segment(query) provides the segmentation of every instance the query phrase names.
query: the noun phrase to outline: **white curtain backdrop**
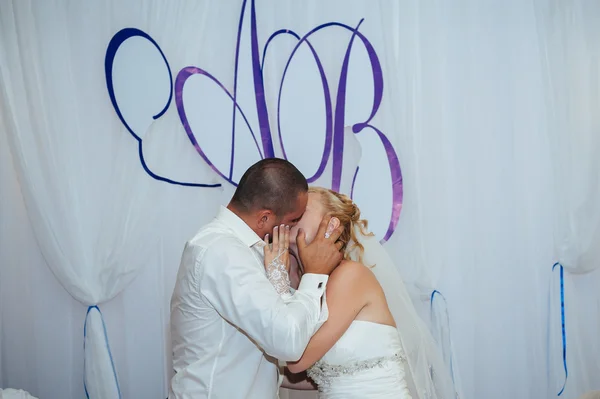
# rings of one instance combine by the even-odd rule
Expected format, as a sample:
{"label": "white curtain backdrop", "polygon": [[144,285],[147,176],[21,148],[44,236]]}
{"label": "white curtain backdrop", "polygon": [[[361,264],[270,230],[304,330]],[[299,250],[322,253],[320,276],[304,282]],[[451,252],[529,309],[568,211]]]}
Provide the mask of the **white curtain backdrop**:
{"label": "white curtain backdrop", "polygon": [[[600,322],[597,302],[595,312],[588,303],[593,295],[598,296],[598,269],[600,265],[600,146],[600,36],[600,18],[596,10],[599,6],[590,2],[555,2],[549,7],[542,2],[535,2],[538,24],[546,103],[548,143],[552,157],[553,178],[550,202],[554,208],[554,248],[557,265],[552,276],[551,291],[549,346],[551,351],[550,378],[558,383],[550,386],[556,393],[564,388],[564,395],[582,393],[576,387],[590,387],[597,388],[600,374],[600,363],[586,361],[600,349],[598,337]],[[566,364],[561,354],[562,348],[566,348]],[[560,324],[564,322],[566,326],[564,333]],[[564,318],[560,313],[564,306]],[[568,371],[568,379],[564,382]]]}
{"label": "white curtain backdrop", "polygon": [[557,2],[550,8],[536,2],[540,46],[548,120],[547,130],[554,168],[554,183],[553,198],[556,209],[555,243],[557,260],[568,270],[575,273],[584,273],[600,268],[600,183],[600,115],[598,111],[600,107],[600,26],[598,16],[577,2]]}
{"label": "white curtain backdrop", "polygon": [[[371,123],[387,135],[399,157],[405,188],[398,228],[386,245],[413,291],[417,306],[439,337],[462,399],[494,398],[537,399],[556,397],[564,384],[559,271],[551,266],[558,261],[565,267],[564,286],[568,377],[562,397],[570,399],[600,387],[600,290],[600,192],[598,151],[600,136],[600,3],[593,1],[512,0],[506,1],[304,1],[255,1],[260,50],[272,32],[288,28],[302,36],[320,24],[337,21],[359,29],[372,43],[381,62],[384,84],[381,106]],[[0,1],[0,388],[21,388],[40,398],[84,398],[84,323],[89,305],[99,305],[103,315],[122,398],[165,398],[171,373],[168,327],[170,298],[183,243],[228,200],[234,187],[212,170],[189,143],[173,99],[165,113],[154,120],[168,102],[168,88],[155,83],[154,72],[142,55],[130,58],[134,74],[121,76],[127,90],[115,94],[149,107],[123,111],[142,144],[120,122],[107,93],[104,66],[107,44],[121,28],[139,28],[157,41],[169,63],[174,83],[181,68],[194,65],[214,75],[228,91],[233,92],[235,49],[242,2],[168,1],[51,2]],[[315,81],[303,78],[304,64],[289,67],[291,91],[307,87],[282,112],[287,156],[314,172],[313,147],[305,145],[323,118],[308,90]],[[118,398],[100,314],[92,309],[87,324],[86,384],[91,398]],[[313,36],[333,98],[337,95],[338,81],[349,35],[333,28]],[[346,171],[359,162],[364,175],[357,177],[357,198],[388,200],[386,187],[368,196],[360,184],[380,178],[367,168],[384,158],[371,151],[370,135],[361,132],[344,166],[342,189],[350,189]],[[370,112],[373,84],[362,78],[364,54],[359,50],[350,68],[346,120],[350,126]],[[265,63],[265,87],[271,127],[277,126],[275,107],[282,74],[293,43],[274,43]],[[250,83],[248,31],[243,31],[240,55],[239,102],[253,127],[259,124],[250,98],[241,91]],[[205,111],[212,130],[227,125],[216,144],[230,140],[231,104],[224,102],[222,113]],[[235,178],[257,155],[253,146],[241,143],[232,173]],[[223,183],[221,188],[186,187],[153,179],[140,164],[139,151],[153,174],[184,183]],[[332,169],[330,162],[318,184],[330,185]]]}
{"label": "white curtain backdrop", "polygon": [[[2,6],[2,44],[3,132],[11,132],[3,137],[6,182],[3,215],[3,266],[2,297],[4,330],[2,363],[7,386],[25,386],[45,398],[81,397],[87,393],[92,398],[147,397],[164,396],[165,346],[164,327],[155,320],[168,320],[163,303],[169,289],[155,284],[154,299],[137,310],[140,314],[153,313],[154,328],[146,332],[144,318],[132,317],[125,320],[123,312],[108,312],[106,330],[98,308],[92,308],[87,316],[87,305],[102,305],[118,295],[148,263],[161,264],[160,230],[164,228],[160,216],[182,201],[164,203],[168,190],[146,175],[135,156],[137,144],[116,118],[107,97],[103,76],[89,71],[102,71],[102,59],[108,36],[126,23],[126,16],[112,18],[112,7],[48,2],[4,2]],[[160,385],[131,390],[126,381],[138,369],[145,382],[151,374]],[[50,292],[45,286],[57,282],[82,305],[57,302],[55,288]],[[199,178],[216,179],[200,162],[185,163],[185,147],[179,167],[194,169]],[[214,211],[216,203],[201,190],[190,194],[206,205],[206,212]],[[43,286],[32,288],[30,298],[26,297],[28,281],[42,277]],[[122,356],[131,346],[123,338],[138,345],[139,356]],[[38,360],[32,363],[19,361],[29,350]],[[22,270],[46,263],[54,275],[39,269]],[[143,353],[150,347],[159,349],[149,361]],[[21,228],[27,235],[19,238],[17,225],[33,227],[31,231]],[[15,334],[25,339],[22,344],[14,347]],[[111,337],[116,337],[112,354],[107,350]],[[152,137],[150,133],[146,150],[152,154]],[[42,308],[27,309],[27,303],[35,298],[33,304]],[[193,206],[187,205],[188,218],[193,219]],[[160,162],[166,152],[158,152],[154,162]],[[134,370],[119,364],[119,360],[130,362]],[[25,217],[15,219],[20,206]],[[139,324],[142,329],[129,329],[128,324]],[[123,381],[120,390],[114,373]],[[81,352],[85,334],[85,354]],[[118,366],[114,372],[112,355]],[[60,346],[61,336],[67,339]],[[81,386],[85,379],[86,393]],[[176,134],[163,130],[161,134]]]}

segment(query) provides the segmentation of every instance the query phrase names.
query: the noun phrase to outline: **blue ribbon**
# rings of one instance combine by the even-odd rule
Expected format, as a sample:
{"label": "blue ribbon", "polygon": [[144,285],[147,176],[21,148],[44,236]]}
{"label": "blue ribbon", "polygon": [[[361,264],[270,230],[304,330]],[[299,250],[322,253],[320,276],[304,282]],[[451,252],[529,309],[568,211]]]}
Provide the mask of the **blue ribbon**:
{"label": "blue ribbon", "polygon": [[558,397],[563,393],[566,386],[567,381],[568,377],[567,356],[566,330],[565,307],[564,282],[564,269],[562,265],[558,262],[552,266],[552,271],[554,271],[555,267],[558,266],[560,267],[560,289],[561,311],[562,352],[563,365],[565,373],[565,379],[562,388],[557,395]]}
{"label": "blue ribbon", "polygon": [[[436,289],[432,291],[430,298],[430,311],[432,315],[433,313],[433,305],[435,297],[436,294],[442,298],[447,308],[447,303],[446,299],[443,294]],[[453,369],[453,357],[452,348],[450,344],[450,371],[453,384],[456,387]],[[450,336],[450,330],[449,317],[447,311],[446,312],[446,316],[448,323],[448,330]]]}
{"label": "blue ribbon", "polygon": [[84,388],[87,399],[91,398],[90,397],[87,388],[86,380],[85,375],[86,366],[85,355],[85,351],[87,332],[87,321],[89,314],[92,309],[96,309],[99,313],[102,321],[105,341],[106,346],[109,356],[111,363],[113,374],[115,379],[115,383],[118,391],[119,399],[123,398],[122,397],[114,363],[113,357],[111,352],[107,334],[106,327],[102,313],[97,305],[93,305],[88,307],[84,324],[84,339],[83,343],[84,349]]}

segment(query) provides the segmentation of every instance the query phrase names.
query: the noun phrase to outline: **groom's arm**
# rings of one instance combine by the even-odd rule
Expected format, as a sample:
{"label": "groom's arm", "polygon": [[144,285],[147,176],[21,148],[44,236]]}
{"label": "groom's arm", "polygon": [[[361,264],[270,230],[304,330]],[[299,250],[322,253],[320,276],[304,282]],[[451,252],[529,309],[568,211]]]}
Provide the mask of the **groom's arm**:
{"label": "groom's arm", "polygon": [[250,249],[234,238],[223,238],[227,243],[221,242],[201,251],[196,258],[197,270],[202,271],[199,281],[199,294],[214,307],[221,316],[246,334],[268,354],[283,361],[296,361],[301,357],[311,337],[328,318],[327,306],[321,306],[328,275],[305,274],[300,282],[298,289],[291,297],[284,299],[280,297],[266,277],[263,269],[257,266]]}

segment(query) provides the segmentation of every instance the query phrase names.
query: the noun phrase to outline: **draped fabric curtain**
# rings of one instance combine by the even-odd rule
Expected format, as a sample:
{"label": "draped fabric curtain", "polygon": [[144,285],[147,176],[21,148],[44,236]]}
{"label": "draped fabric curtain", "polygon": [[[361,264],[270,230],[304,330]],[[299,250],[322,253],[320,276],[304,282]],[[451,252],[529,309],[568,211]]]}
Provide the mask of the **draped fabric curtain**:
{"label": "draped fabric curtain", "polygon": [[556,260],[571,273],[586,273],[600,268],[600,176],[600,116],[597,112],[600,108],[600,44],[597,39],[600,35],[599,5],[591,2],[556,2],[549,5],[536,1],[542,69],[548,118],[547,132],[552,159],[554,183],[552,200],[555,205],[555,236]]}
{"label": "draped fabric curtain", "polygon": [[[562,261],[569,270],[592,271],[599,265],[598,211],[598,122],[598,22],[600,7],[594,2],[538,2],[399,2],[383,17],[388,49],[393,49],[396,67],[387,81],[394,80],[395,119],[399,126],[399,148],[406,188],[399,232],[392,240],[407,278],[413,278],[431,312],[432,327],[443,348],[461,397],[504,397],[543,398],[556,396],[564,385],[563,397],[573,397],[597,387],[597,364],[589,361],[589,355],[598,351],[597,334],[600,329],[597,286],[600,276],[596,271],[580,277],[564,277],[565,318],[561,318],[561,292],[558,270],[551,271],[554,263]],[[561,323],[566,320],[566,342],[563,346]]]}
{"label": "draped fabric curtain", "polygon": [[[393,11],[385,15],[386,26],[395,32],[389,37],[398,67],[392,77],[397,83],[391,94],[399,112],[395,113],[401,142],[400,149],[405,181],[405,201],[397,239],[399,263],[425,290],[423,297],[428,301],[436,337],[445,337],[444,354],[452,369],[460,397],[550,398],[546,365],[546,349],[548,279],[544,277],[547,265],[552,262],[551,223],[552,210],[544,200],[551,180],[549,156],[545,148],[544,107],[535,15],[531,2],[517,1],[495,2],[463,1],[450,3],[439,1],[396,4]],[[435,288],[441,295],[429,295]]]}
{"label": "draped fabric curtain", "polygon": [[28,216],[39,248],[53,274],[69,294],[84,305],[90,306],[85,318],[84,337],[84,377],[86,395],[96,398],[120,398],[121,394],[99,305],[115,297],[131,282],[147,259],[148,249],[158,244],[153,230],[155,210],[149,198],[152,181],[143,177],[128,155],[130,148],[123,134],[106,134],[122,130],[116,122],[102,116],[109,111],[109,106],[95,103],[91,108],[85,94],[102,90],[101,79],[88,79],[90,66],[95,59],[82,57],[77,44],[77,32],[84,20],[76,17],[82,9],[59,9],[47,3],[16,4],[4,3],[2,12],[3,46],[1,78],[4,100],[3,114],[8,133],[8,145]]}
{"label": "draped fabric curtain", "polygon": [[[381,64],[383,82],[381,106],[370,123],[384,133],[397,152],[405,190],[397,228],[386,244],[408,284],[419,312],[429,323],[452,370],[460,398],[555,398],[565,382],[560,292],[564,294],[568,379],[561,397],[572,398],[599,387],[598,366],[600,325],[598,283],[599,240],[598,171],[600,5],[591,1],[512,0],[500,2],[338,1],[277,2],[255,1],[259,50],[273,32],[289,29],[302,36],[321,24],[335,21],[355,27],[371,41]],[[3,1],[0,11],[0,387],[23,389],[40,398],[80,398],[85,395],[84,378],[91,397],[165,398],[171,376],[168,305],[183,244],[230,196],[234,188],[197,154],[181,123],[175,102],[156,80],[142,53],[130,57],[132,74],[121,77],[127,90],[115,93],[119,101],[149,104],[143,109],[121,109],[131,131],[118,119],[106,87],[105,56],[110,39],[123,28],[137,28],[152,36],[166,55],[175,82],[178,70],[193,65],[211,73],[230,92],[234,92],[236,47],[242,3],[168,1],[137,2]],[[289,159],[312,171],[314,154],[322,151],[320,98],[303,93],[315,86],[313,63],[290,65],[287,90],[300,90],[288,107],[283,99],[281,122],[273,108],[293,42],[273,41],[264,62],[265,93],[275,149],[283,139]],[[381,196],[385,203],[388,188],[361,189],[380,178],[367,131],[355,135],[347,128],[343,177],[358,164],[364,174],[356,179],[356,199]],[[350,61],[345,116],[348,127],[371,111],[373,78],[365,74],[364,55],[358,47]],[[342,29],[330,29],[313,36],[331,94],[335,98],[349,35]],[[253,98],[241,90],[251,85],[249,32],[241,31],[239,101],[251,127],[259,126]],[[231,140],[232,107],[225,96],[223,112],[209,108],[222,100],[212,97],[188,115],[216,118],[210,128],[219,134],[216,144]],[[236,148],[233,178],[258,155],[253,144]],[[329,162],[317,184],[330,185],[333,171]],[[561,289],[556,261],[566,270]],[[345,179],[339,189],[351,191],[351,181]],[[222,184],[214,188],[192,187],[198,184]],[[283,392],[293,398],[315,395]],[[282,122],[282,137],[276,134],[277,123]],[[170,184],[159,177],[192,185]]]}
{"label": "draped fabric curtain", "polygon": [[578,387],[597,387],[600,364],[586,361],[600,347],[597,337],[600,330],[600,318],[597,311],[591,311],[590,300],[597,306],[598,280],[600,261],[600,141],[600,33],[600,4],[585,1],[544,3],[537,1],[535,6],[538,23],[540,49],[546,102],[548,143],[552,161],[553,182],[549,201],[554,207],[554,265],[551,280],[549,338],[551,380],[558,382],[550,385],[553,393],[561,393],[567,397],[579,392]]}
{"label": "draped fabric curtain", "polygon": [[[24,252],[37,245],[43,258],[57,280],[72,297],[88,308],[78,322],[84,327],[79,336],[72,337],[74,346],[84,347],[82,368],[85,395],[92,398],[123,398],[110,347],[110,337],[100,311],[102,304],[114,298],[135,278],[160,242],[157,225],[162,190],[156,190],[157,183],[146,175],[135,156],[136,143],[115,117],[110,102],[106,101],[106,90],[102,73],[102,53],[91,53],[88,48],[103,49],[105,34],[112,32],[120,19],[111,17],[112,6],[69,3],[53,4],[47,2],[4,2],[1,7],[2,45],[0,78],[3,98],[2,114],[9,152],[35,241],[20,242],[11,237],[5,238]],[[38,319],[48,315],[34,313],[27,316]],[[8,191],[8,195],[18,200],[19,192]],[[19,267],[4,260],[2,266]],[[6,366],[8,373],[13,366],[10,361]],[[62,363],[57,355],[55,367]],[[66,397],[55,393],[50,397]],[[10,295],[2,300],[16,299]],[[49,339],[44,345],[53,345]]]}

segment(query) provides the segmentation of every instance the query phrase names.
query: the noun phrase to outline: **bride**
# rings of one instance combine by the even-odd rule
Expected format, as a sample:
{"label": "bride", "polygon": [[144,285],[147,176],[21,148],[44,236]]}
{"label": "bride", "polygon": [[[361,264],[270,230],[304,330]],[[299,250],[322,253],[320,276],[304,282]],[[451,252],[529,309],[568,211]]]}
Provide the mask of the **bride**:
{"label": "bride", "polygon": [[[308,243],[314,238],[322,218],[328,212],[332,217],[329,232],[341,224],[344,230],[340,238],[344,259],[331,275],[327,287],[328,319],[312,338],[301,359],[286,366],[292,374],[307,371],[307,375],[318,385],[319,399],[386,398],[417,399],[454,399],[456,396],[452,381],[434,341],[427,328],[417,314],[404,285],[389,256],[373,235],[367,232],[367,221],[360,218],[360,210],[349,197],[324,188],[310,188],[307,208],[299,223],[290,231],[286,229],[274,233],[273,246],[265,245],[265,265],[269,276],[274,264],[282,262],[289,268],[288,252],[281,250],[291,244],[292,258],[297,259],[296,235],[301,235]],[[274,284],[281,286],[281,278],[274,278]]]}

